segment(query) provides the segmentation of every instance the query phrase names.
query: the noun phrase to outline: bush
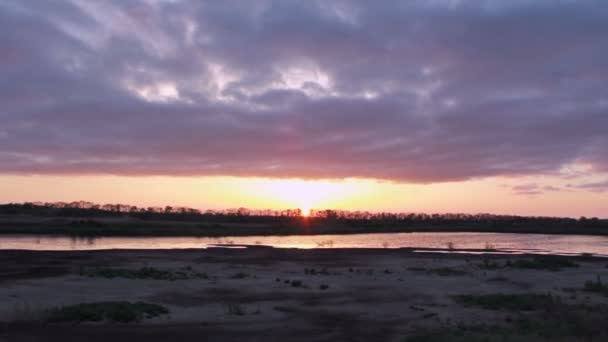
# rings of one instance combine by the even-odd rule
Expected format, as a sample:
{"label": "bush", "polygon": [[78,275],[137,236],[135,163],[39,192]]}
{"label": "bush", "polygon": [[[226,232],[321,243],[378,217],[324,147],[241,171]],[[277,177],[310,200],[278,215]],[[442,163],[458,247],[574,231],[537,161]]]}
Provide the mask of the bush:
{"label": "bush", "polygon": [[232,279],[244,279],[249,277],[249,274],[243,272],[239,272],[229,277]]}
{"label": "bush", "polygon": [[508,260],[503,264],[485,259],[483,260],[483,264],[478,265],[479,269],[494,270],[508,268],[533,269],[538,270],[560,271],[564,268],[573,267],[579,267],[579,265],[573,261],[562,257],[552,256],[538,256],[531,259],[521,259],[513,261]]}
{"label": "bush", "polygon": [[557,257],[535,257],[532,259],[521,259],[517,260],[510,265],[511,267],[527,269],[538,269],[554,271],[559,271],[564,268],[573,267],[578,267],[580,266],[571,260],[563,258]]}
{"label": "bush", "polygon": [[106,268],[84,269],[80,270],[80,275],[91,277],[98,277],[111,279],[115,278],[138,279],[168,280],[172,281],[177,280],[200,279],[207,279],[208,275],[205,273],[194,272],[190,266],[189,266],[181,270],[165,270],[152,267],[143,267],[139,269],[128,269]]}
{"label": "bush", "polygon": [[234,303],[230,303],[228,304],[227,305],[227,313],[230,315],[242,316],[245,315],[245,311],[240,304]]}
{"label": "bush", "polygon": [[488,295],[466,295],[452,296],[455,300],[467,306],[478,306],[488,310],[500,310],[502,309],[518,311],[527,311],[536,310],[540,308],[545,308],[557,302],[558,298],[549,294],[545,295],[541,294],[490,294]]}
{"label": "bush", "polygon": [[169,313],[168,309],[160,305],[141,302],[132,303],[128,302],[99,302],[97,303],[87,303],[79,304],[52,309],[48,313],[48,321],[53,322],[95,322],[104,321],[123,322],[125,323],[139,321],[145,318],[152,318],[160,315]]}
{"label": "bush", "polygon": [[583,291],[587,292],[591,292],[600,293],[605,295],[608,296],[608,285],[602,282],[598,274],[596,281],[586,281],[583,288]]}
{"label": "bush", "polygon": [[424,332],[418,332],[414,335],[406,338],[405,342],[502,342],[506,341],[519,342],[526,342],[585,341],[608,341],[608,327],[605,323],[605,318],[608,313],[608,305],[573,305],[554,302],[536,312],[520,316],[514,319],[505,320],[506,324],[486,325],[487,324],[467,325],[461,324],[442,327],[435,330],[428,330]]}

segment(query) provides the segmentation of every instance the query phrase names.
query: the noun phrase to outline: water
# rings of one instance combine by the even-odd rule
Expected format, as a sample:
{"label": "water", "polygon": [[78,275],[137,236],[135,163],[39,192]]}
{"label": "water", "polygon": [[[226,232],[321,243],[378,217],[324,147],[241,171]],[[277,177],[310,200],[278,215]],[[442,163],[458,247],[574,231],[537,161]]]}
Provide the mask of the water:
{"label": "water", "polygon": [[431,248],[448,250],[449,244],[455,249],[481,249],[492,248],[505,253],[526,253],[571,255],[575,254],[588,253],[601,256],[608,256],[608,237],[576,235],[513,234],[506,233],[382,233],[378,234],[328,235],[293,236],[260,236],[215,238],[201,237],[109,237],[79,238],[59,236],[0,235],[0,249],[43,250],[88,250],[111,249],[166,249],[207,248],[217,244],[250,245],[264,245],[282,248],[397,248],[403,247],[414,248]]}

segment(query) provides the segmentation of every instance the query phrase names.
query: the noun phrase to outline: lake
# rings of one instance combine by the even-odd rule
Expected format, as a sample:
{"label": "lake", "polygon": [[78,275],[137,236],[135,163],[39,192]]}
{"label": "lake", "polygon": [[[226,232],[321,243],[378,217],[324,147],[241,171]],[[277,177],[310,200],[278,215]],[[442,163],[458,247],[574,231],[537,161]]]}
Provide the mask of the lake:
{"label": "lake", "polygon": [[608,256],[608,237],[577,235],[516,234],[508,233],[428,233],[389,233],[338,235],[258,236],[212,238],[208,237],[93,237],[89,238],[57,236],[8,235],[0,236],[0,249],[43,250],[88,250],[111,249],[168,249],[207,248],[216,245],[264,245],[282,248],[419,248],[442,249],[448,251],[452,249],[494,249],[504,253],[526,253],[571,255],[575,254],[588,253],[600,256]]}

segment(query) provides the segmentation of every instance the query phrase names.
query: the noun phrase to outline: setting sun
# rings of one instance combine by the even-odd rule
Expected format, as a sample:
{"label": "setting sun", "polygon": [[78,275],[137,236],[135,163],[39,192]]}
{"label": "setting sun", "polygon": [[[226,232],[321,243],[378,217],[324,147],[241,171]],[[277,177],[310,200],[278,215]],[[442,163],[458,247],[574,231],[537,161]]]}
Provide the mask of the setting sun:
{"label": "setting sun", "polygon": [[608,229],[608,0],[570,0],[294,1],[274,0],[218,1],[209,0],[51,1],[0,0],[0,302],[0,341],[91,340],[199,341],[202,336],[212,341],[469,341],[608,341],[608,325],[597,325],[608,317],[606,270]]}
{"label": "setting sun", "polygon": [[348,202],[358,195],[363,195],[366,191],[366,186],[360,182],[353,180],[334,181],[322,180],[311,180],[289,179],[285,180],[269,179],[261,179],[256,181],[252,185],[252,189],[255,193],[264,194],[264,197],[270,201],[272,206],[290,208],[300,208],[303,216],[308,216],[311,209],[315,209],[333,207],[342,207]]}

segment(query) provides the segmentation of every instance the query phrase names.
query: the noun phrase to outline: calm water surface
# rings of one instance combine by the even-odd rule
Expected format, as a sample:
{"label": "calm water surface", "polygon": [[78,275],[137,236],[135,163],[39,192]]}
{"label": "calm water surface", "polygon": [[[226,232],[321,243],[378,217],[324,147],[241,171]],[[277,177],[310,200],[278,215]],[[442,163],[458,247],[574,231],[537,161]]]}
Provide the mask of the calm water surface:
{"label": "calm water surface", "polygon": [[416,248],[431,248],[448,249],[449,244],[456,249],[475,249],[494,248],[503,252],[515,253],[570,254],[590,253],[602,256],[608,256],[608,237],[573,235],[562,236],[558,235],[494,233],[382,233],[378,234],[285,236],[260,236],[215,238],[199,237],[111,237],[79,238],[59,236],[38,236],[10,235],[0,236],[0,249],[45,250],[87,250],[110,249],[164,249],[205,248],[219,244],[230,244],[265,245],[281,248],[397,248],[403,247]]}

